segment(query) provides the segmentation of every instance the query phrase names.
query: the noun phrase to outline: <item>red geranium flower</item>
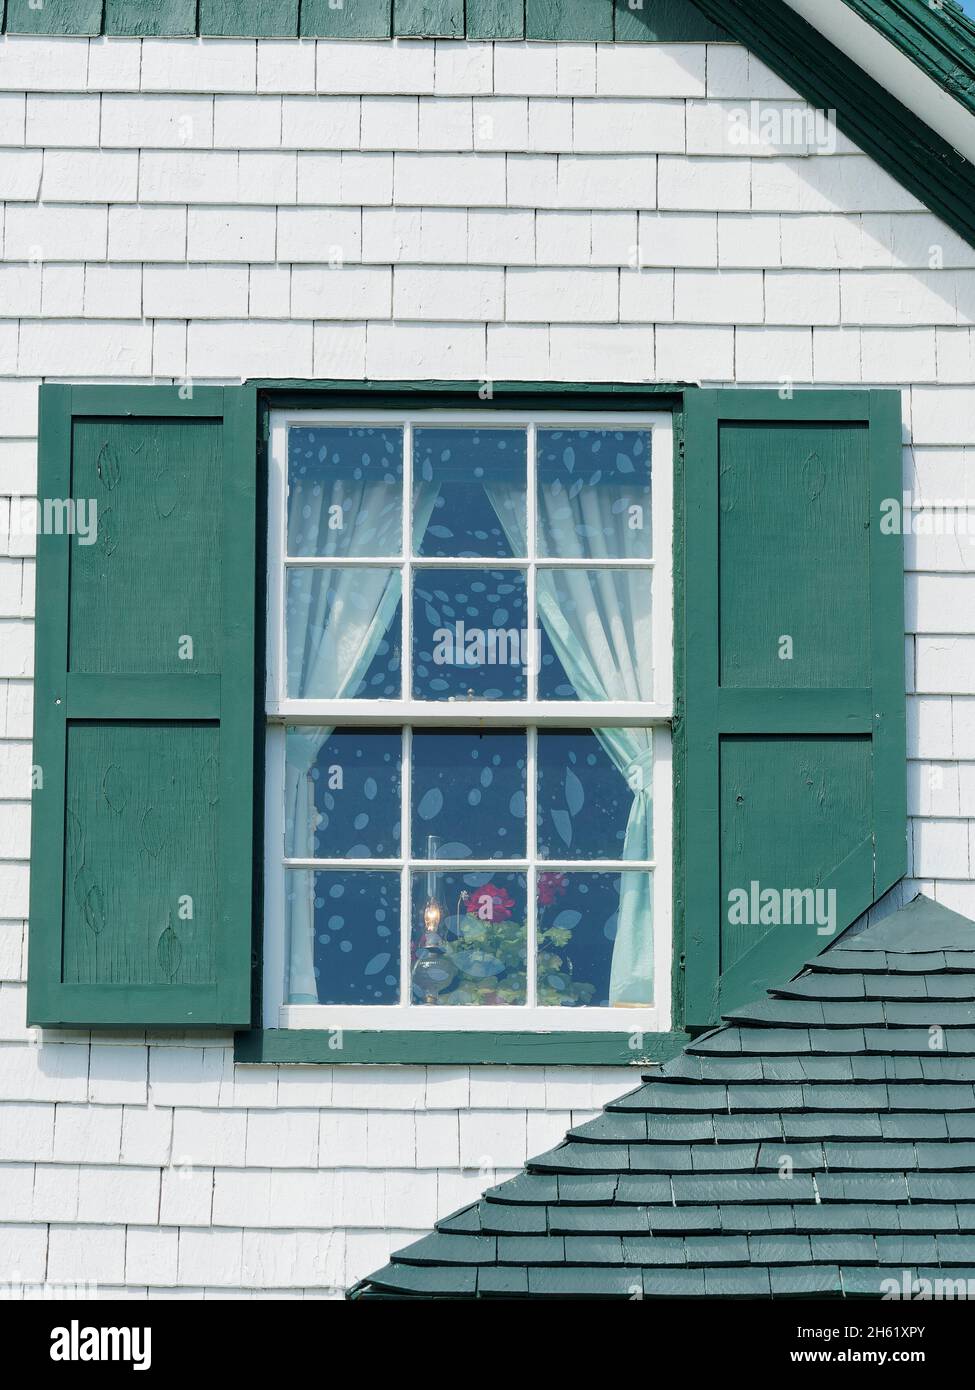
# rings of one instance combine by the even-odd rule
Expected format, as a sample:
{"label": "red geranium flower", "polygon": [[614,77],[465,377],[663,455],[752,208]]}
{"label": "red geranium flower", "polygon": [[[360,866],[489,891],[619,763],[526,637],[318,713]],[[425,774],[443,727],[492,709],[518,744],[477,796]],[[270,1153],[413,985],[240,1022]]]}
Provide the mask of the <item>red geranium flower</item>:
{"label": "red geranium flower", "polygon": [[557,873],[544,873],[539,876],[537,886],[537,894],[540,905],[545,906],[551,905],[557,897],[561,896],[568,890],[568,880],[565,874]]}
{"label": "red geranium flower", "polygon": [[471,891],[468,901],[467,912],[482,919],[497,922],[508,920],[515,905],[514,900],[505,889],[489,883]]}

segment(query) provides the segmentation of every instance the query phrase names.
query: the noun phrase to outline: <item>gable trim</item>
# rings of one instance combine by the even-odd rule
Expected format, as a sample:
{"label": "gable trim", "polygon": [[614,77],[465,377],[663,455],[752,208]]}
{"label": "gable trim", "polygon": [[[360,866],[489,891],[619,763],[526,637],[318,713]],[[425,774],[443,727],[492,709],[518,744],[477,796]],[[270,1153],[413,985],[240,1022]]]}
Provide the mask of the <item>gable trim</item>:
{"label": "gable trim", "polygon": [[935,6],[927,0],[843,0],[844,4],[908,57],[945,91],[975,115],[975,23],[950,0]]}

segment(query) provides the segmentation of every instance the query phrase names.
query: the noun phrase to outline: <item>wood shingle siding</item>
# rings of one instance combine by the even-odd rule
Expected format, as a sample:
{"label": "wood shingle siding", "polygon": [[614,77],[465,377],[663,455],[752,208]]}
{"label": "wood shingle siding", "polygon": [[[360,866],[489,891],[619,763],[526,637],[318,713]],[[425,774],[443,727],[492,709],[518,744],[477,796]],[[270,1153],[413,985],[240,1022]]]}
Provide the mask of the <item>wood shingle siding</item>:
{"label": "wood shingle siding", "polygon": [[[34,646],[34,539],[8,528],[14,498],[35,495],[38,380],[197,382],[196,389],[245,377],[400,379],[527,381],[705,382],[716,387],[898,388],[904,400],[904,484],[918,500],[975,497],[975,251],[848,139],[814,157],[713,147],[728,107],[796,108],[795,89],[738,44],[367,42],[9,37],[0,42],[0,176],[22,199],[7,198],[0,297],[0,1247],[25,1281],[98,1279],[103,1295],[336,1293],[509,1175],[636,1084],[632,1068],[573,1065],[413,1065],[293,1066],[286,1055],[235,1067],[231,1032],[38,1032],[25,1027]],[[910,887],[975,918],[975,574],[966,537],[921,528],[906,538]],[[403,320],[388,287],[422,269],[432,304],[450,306],[442,270],[501,268],[523,295],[526,272],[558,273],[565,293],[537,297],[548,317],[529,323],[497,318]],[[583,113],[612,134],[600,151],[564,150],[565,110],[571,104],[632,103],[625,123]],[[619,278],[619,321],[564,320],[593,268]],[[632,151],[633,139],[653,139],[650,102],[684,106],[689,143],[683,153]],[[701,1086],[658,1122],[687,1144],[713,1116]],[[906,1116],[936,1124],[944,1081],[916,1082]],[[844,1142],[850,1110],[818,1111],[804,1122]],[[857,988],[860,971],[816,971],[815,990]],[[451,159],[448,190],[419,181],[418,163]],[[972,1143],[971,1120],[948,1091],[951,1137]],[[496,205],[496,173],[477,179],[486,155],[504,161],[506,204]],[[128,158],[84,165],[97,179],[71,172],[100,147]],[[944,973],[940,986],[972,991],[966,972]],[[344,271],[325,264],[335,242],[344,250]],[[899,971],[902,994],[924,980]],[[876,1207],[858,1199],[866,1233]],[[484,2],[501,17],[521,7]],[[179,300],[176,271],[191,269]]]}

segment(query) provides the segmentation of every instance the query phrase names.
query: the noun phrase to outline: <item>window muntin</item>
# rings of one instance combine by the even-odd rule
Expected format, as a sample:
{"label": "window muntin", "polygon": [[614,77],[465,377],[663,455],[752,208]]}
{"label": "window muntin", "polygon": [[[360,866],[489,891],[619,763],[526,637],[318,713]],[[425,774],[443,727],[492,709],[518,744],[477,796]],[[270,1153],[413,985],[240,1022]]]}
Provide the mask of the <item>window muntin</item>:
{"label": "window muntin", "polygon": [[[269,573],[268,844],[265,1022],[270,1026],[660,1029],[669,1026],[670,586],[670,426],[664,417],[431,413],[417,420],[385,413],[272,419]],[[422,908],[434,897],[447,949],[431,950]],[[501,768],[484,787],[474,755],[497,749]],[[627,832],[637,800],[645,826]],[[622,905],[631,924],[620,952]]]}

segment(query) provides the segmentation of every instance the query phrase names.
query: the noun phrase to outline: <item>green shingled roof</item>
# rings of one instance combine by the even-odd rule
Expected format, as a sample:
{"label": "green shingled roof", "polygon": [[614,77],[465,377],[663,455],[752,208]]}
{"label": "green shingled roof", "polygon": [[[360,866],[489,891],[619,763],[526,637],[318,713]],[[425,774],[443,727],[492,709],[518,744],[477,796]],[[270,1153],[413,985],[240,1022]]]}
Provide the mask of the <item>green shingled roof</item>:
{"label": "green shingled roof", "polygon": [[848,933],[788,984],[695,1041],[554,1149],[530,1161],[522,1174],[488,1191],[480,1201],[439,1222],[432,1234],[405,1249],[351,1292],[354,1298],[708,1297],[879,1296],[885,1279],[975,1279],[975,923],[920,897],[876,925]]}

